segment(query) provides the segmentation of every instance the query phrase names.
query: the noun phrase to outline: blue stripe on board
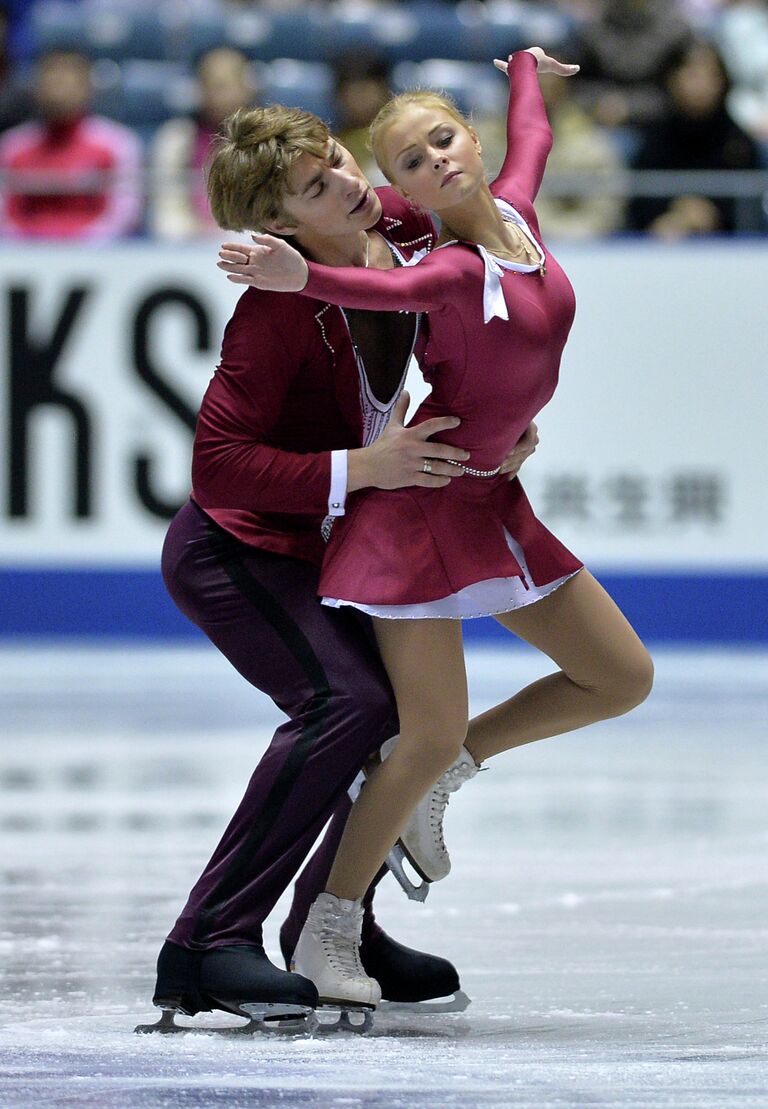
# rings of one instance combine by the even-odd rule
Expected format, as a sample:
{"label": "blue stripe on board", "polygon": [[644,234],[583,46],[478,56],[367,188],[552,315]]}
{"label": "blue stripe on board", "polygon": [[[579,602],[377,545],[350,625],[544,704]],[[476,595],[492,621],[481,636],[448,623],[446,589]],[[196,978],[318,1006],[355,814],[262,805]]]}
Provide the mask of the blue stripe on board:
{"label": "blue stripe on board", "polygon": [[[0,569],[0,637],[144,640],[191,640],[202,635],[175,609],[157,572],[124,568],[96,569],[24,569]],[[768,574],[648,574],[638,575],[607,573],[598,576],[643,638],[654,641],[717,643],[768,643]],[[508,636],[494,620],[488,619],[465,622],[466,638],[472,642],[497,640]]]}

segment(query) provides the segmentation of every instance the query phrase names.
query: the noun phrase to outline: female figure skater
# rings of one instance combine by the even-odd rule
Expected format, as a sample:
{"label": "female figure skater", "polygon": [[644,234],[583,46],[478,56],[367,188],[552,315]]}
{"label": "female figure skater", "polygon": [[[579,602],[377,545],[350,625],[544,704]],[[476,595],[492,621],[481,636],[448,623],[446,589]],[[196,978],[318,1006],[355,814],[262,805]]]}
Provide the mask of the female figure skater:
{"label": "female figure skater", "polygon": [[[365,490],[334,525],[320,584],[326,604],[355,606],[373,615],[380,651],[397,699],[401,739],[369,779],[354,806],[323,894],[314,903],[295,953],[295,968],[316,982],[321,998],[375,1007],[380,997],[377,983],[365,975],[357,955],[361,896],[416,809],[427,825],[454,784],[472,776],[481,762],[502,751],[624,713],[646,698],[653,679],[648,653],[618,608],[588,571],[536,518],[518,480],[509,483],[499,472],[500,460],[555,391],[561,355],[574,315],[574,298],[568,279],[542,243],[534,206],[552,139],[538,85],[537,70],[569,76],[578,71],[533,48],[494,63],[509,74],[508,152],[499,176],[489,188],[485,181],[478,137],[449,100],[429,92],[402,93],[382,109],[371,128],[373,150],[384,173],[406,197],[441,216],[442,230],[438,247],[412,267],[386,271],[311,264],[280,238],[254,234],[254,247],[225,243],[220,264],[234,282],[306,294],[349,307],[422,311],[429,314],[419,359],[433,390],[413,422],[452,411],[462,422],[446,439],[471,452],[462,477],[442,489]],[[487,614],[550,657],[559,669],[482,715],[466,749],[468,702],[460,619]],[[365,232],[362,257],[381,248],[376,236]],[[443,836],[435,827],[436,851]]]}

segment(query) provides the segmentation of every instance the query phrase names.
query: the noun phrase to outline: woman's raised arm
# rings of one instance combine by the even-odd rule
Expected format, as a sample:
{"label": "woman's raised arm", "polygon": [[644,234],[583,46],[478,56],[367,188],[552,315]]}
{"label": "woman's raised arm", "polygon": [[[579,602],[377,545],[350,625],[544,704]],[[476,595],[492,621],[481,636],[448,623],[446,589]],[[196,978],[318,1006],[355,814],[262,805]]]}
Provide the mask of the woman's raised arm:
{"label": "woman's raised arm", "polygon": [[497,186],[514,188],[532,201],[536,197],[543,177],[547,159],[552,143],[552,135],[538,80],[538,73],[553,73],[563,77],[573,76],[578,72],[579,66],[560,62],[550,57],[539,47],[533,47],[509,56],[508,61],[494,60],[494,65],[509,76],[510,84],[507,123],[507,153],[499,174],[495,182]]}

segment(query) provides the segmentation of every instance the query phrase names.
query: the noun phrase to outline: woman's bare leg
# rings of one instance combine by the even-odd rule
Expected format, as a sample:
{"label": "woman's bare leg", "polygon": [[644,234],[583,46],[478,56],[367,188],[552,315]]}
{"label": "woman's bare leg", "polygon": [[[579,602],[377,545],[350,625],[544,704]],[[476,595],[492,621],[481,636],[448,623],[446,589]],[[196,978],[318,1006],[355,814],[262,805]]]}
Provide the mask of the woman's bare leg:
{"label": "woman's bare leg", "polygon": [[453,620],[378,620],[374,621],[381,655],[395,693],[400,721],[400,739],[391,755],[375,770],[353,806],[325,889],[340,898],[353,900],[362,897],[420,799],[457,756],[467,735],[468,701],[461,624]]}
{"label": "woman's bare leg", "polygon": [[585,568],[549,596],[529,606],[497,617],[500,623],[528,643],[545,653],[560,667],[560,671],[536,681],[506,701],[470,721],[466,746],[478,763],[500,752],[537,740],[571,731],[599,720],[623,714],[643,701],[651,690],[654,669],[648,652],[615,603]]}

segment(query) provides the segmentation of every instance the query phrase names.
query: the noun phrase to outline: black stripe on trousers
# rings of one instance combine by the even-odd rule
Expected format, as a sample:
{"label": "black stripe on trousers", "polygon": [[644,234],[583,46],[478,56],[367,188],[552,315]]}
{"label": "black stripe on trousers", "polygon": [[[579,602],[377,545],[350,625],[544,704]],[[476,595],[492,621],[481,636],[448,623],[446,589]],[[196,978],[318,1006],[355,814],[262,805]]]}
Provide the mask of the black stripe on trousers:
{"label": "black stripe on trousers", "polygon": [[294,744],[268,795],[258,818],[232,862],[227,872],[205,899],[193,931],[193,943],[203,946],[220,913],[226,908],[228,901],[240,891],[244,864],[251,859],[263,840],[273,827],[310,754],[323,734],[331,692],[327,676],[309,641],[296,623],[270,593],[248,571],[242,559],[230,554],[222,563],[224,571],[238,590],[272,626],[303,670],[312,689],[311,703],[301,734]]}

